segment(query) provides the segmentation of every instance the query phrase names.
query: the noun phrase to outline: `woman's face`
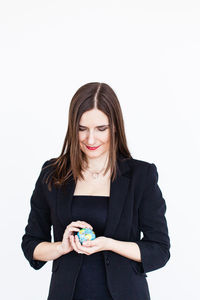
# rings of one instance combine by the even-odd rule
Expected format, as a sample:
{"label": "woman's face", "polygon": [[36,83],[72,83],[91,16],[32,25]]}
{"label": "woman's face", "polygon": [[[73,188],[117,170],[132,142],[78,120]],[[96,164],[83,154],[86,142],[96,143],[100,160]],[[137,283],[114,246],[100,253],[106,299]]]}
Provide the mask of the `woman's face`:
{"label": "woman's face", "polygon": [[104,154],[109,152],[110,142],[110,129],[108,117],[101,111],[97,109],[92,109],[82,114],[79,125],[79,138],[80,146],[81,150],[85,153],[87,157],[92,158],[98,157]]}

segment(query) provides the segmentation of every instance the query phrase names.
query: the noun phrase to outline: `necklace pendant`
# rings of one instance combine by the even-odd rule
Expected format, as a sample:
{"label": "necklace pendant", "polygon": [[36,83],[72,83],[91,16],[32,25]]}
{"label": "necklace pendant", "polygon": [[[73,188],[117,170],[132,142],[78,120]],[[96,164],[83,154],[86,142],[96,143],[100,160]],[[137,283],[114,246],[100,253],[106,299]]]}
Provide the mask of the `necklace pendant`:
{"label": "necklace pendant", "polygon": [[97,179],[98,177],[98,173],[94,173],[92,174],[94,179]]}

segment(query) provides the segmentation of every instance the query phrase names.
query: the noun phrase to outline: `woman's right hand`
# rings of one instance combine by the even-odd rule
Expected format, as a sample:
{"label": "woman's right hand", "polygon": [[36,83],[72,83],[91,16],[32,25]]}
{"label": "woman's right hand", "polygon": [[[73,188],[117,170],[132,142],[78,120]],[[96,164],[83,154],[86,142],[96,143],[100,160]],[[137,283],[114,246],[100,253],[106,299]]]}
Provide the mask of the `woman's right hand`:
{"label": "woman's right hand", "polygon": [[75,234],[73,234],[74,231],[77,232],[81,229],[79,228],[88,228],[93,229],[93,227],[88,223],[84,221],[81,221],[77,220],[79,221],[74,221],[69,224],[66,228],[64,232],[62,241],[60,245],[60,249],[61,249],[63,255],[72,251],[73,249],[73,248],[70,241],[70,236]]}

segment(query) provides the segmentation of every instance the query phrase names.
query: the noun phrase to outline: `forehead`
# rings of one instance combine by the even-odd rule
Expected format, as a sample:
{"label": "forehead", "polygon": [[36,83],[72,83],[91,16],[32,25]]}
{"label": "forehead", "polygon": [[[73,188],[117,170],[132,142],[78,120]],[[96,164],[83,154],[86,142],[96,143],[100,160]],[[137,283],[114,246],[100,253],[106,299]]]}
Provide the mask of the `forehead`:
{"label": "forehead", "polygon": [[109,121],[107,116],[101,111],[97,109],[93,109],[93,110],[88,111],[82,114],[80,121],[80,125],[87,126],[94,126],[107,125]]}

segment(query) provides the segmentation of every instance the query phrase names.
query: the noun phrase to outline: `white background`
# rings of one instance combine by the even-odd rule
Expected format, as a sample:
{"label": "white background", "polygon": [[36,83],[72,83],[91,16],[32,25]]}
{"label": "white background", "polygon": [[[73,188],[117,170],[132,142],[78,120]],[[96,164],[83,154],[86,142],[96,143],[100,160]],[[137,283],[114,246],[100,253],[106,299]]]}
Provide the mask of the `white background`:
{"label": "white background", "polygon": [[1,223],[1,299],[32,300],[47,298],[51,272],[51,262],[46,263],[44,267],[37,271],[31,268],[21,249],[21,240],[26,225],[30,207],[30,198],[42,165],[47,160],[60,154],[67,128],[68,112],[69,104],[73,95],[80,86],[88,82],[98,81],[107,83],[115,90],[121,104],[129,148],[134,158],[155,163],[159,174],[159,184],[167,205],[166,214],[171,242],[171,258],[165,267],[146,274],[152,300],[187,299],[199,300],[199,233],[199,192],[198,188],[200,155],[199,128],[200,64],[200,6],[199,1],[170,0],[166,1],[135,1],[83,0],[79,1],[43,0],[26,1],[0,0],[0,33],[1,53],[0,57],[1,141],[1,207],[0,211]]}

